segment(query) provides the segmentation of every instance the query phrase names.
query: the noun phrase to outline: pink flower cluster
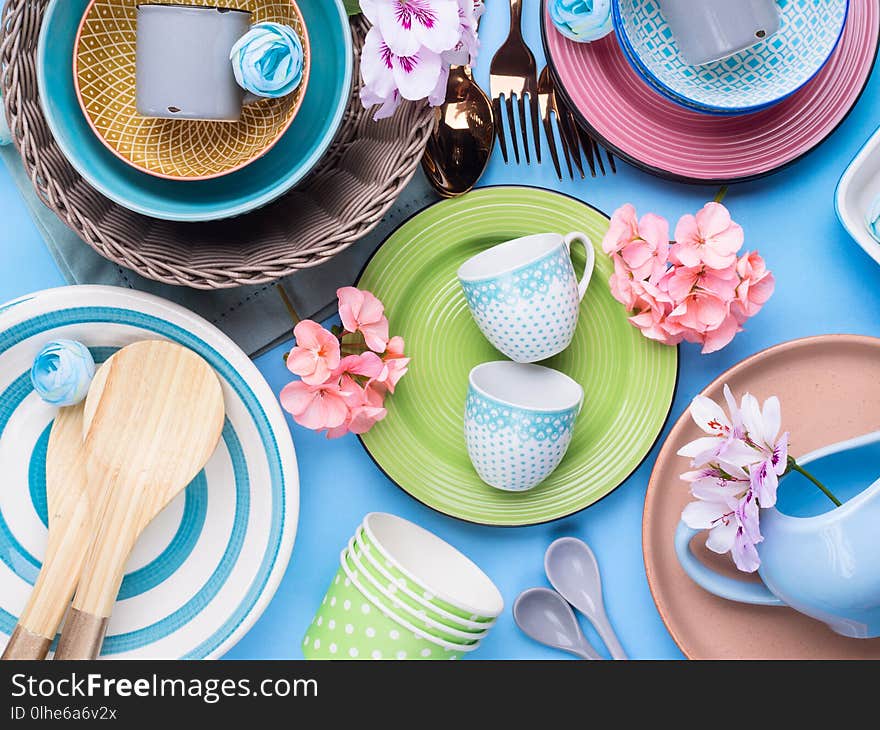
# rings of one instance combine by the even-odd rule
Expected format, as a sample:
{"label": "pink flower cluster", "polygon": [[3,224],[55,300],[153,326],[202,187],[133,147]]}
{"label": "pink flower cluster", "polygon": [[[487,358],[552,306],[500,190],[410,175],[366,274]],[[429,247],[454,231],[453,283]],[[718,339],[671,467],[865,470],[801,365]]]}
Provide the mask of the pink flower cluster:
{"label": "pink flower cluster", "polygon": [[[312,430],[325,431],[328,438],[338,438],[348,433],[363,434],[387,415],[384,401],[407,371],[410,359],[404,356],[404,340],[400,337],[389,337],[389,325],[381,301],[369,292],[350,287],[338,289],[339,311],[343,329],[338,335],[309,320],[299,321],[294,330],[296,345],[287,357],[287,368],[301,378],[284,387],[280,395],[281,404],[294,418],[297,423]],[[343,356],[343,351],[353,347],[361,352]]]}
{"label": "pink flower cluster", "polygon": [[684,215],[675,228],[675,241],[669,241],[669,221],[650,212],[639,219],[632,204],[624,205],[613,214],[610,227],[603,241],[603,250],[613,258],[614,272],[609,281],[613,296],[634,314],[629,319],[647,337],[672,346],[684,341],[701,344],[703,354],[719,350],[729,344],[748,319],[758,313],[771,296],[775,287],[774,277],[757,251],[737,256],[744,243],[743,229],[733,221],[727,209],[719,203],[709,202],[695,215]]}

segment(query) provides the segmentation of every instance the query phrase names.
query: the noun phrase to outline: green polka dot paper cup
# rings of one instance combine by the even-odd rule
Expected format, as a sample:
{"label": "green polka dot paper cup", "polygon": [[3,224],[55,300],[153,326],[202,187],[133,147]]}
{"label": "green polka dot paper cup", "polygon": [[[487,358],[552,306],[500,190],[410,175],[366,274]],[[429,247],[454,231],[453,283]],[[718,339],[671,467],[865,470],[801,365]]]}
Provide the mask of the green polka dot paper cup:
{"label": "green polka dot paper cup", "polygon": [[479,622],[457,616],[425,598],[425,594],[413,591],[406,579],[401,577],[395,578],[385,566],[382,559],[377,559],[376,552],[366,541],[364,530],[359,530],[356,536],[349,544],[349,552],[360,564],[361,568],[382,585],[382,594],[391,594],[405,605],[408,611],[420,617],[428,617],[446,626],[457,630],[483,635],[495,622],[493,621]]}
{"label": "green polka dot paper cup", "polygon": [[521,492],[534,488],[546,479],[561,463],[571,442],[575,423],[582,407],[584,395],[583,388],[569,376],[555,370],[537,365],[501,361],[484,363],[473,368],[470,374],[465,411],[465,436],[468,453],[475,469],[482,480],[491,486],[504,491]]}
{"label": "green polka dot paper cup", "polygon": [[432,605],[457,617],[480,623],[492,623],[504,609],[504,601],[498,589],[487,575],[466,556],[432,533],[404,519],[385,513],[372,513],[366,516],[362,524],[364,543],[370,553],[394,578],[399,586],[408,588],[410,592],[421,596]]}
{"label": "green polka dot paper cup", "polygon": [[385,613],[364,594],[342,565],[334,578],[303,640],[303,654],[307,660],[441,660],[457,659],[475,647],[461,647],[435,639],[428,638],[425,634]]}
{"label": "green polka dot paper cup", "polygon": [[[564,236],[554,233],[532,235],[499,244],[470,258],[458,269],[458,277],[472,315],[480,330],[492,345],[514,361],[524,363],[541,361],[560,353],[570,345],[576,329],[581,300],[585,297],[595,265],[595,251],[590,238],[584,233],[575,232]],[[586,267],[579,281],[571,260],[571,246],[575,241],[584,244],[586,252]]]}
{"label": "green polka dot paper cup", "polygon": [[429,635],[454,643],[473,644],[485,637],[487,631],[485,627],[477,632],[469,631],[463,627],[451,626],[428,615],[427,610],[414,608],[399,598],[401,594],[394,584],[382,579],[371,572],[352,550],[353,542],[350,542],[343,559],[348,561],[348,567],[354,571],[354,575],[365,589],[369,591],[372,599],[383,608],[393,611],[415,626],[422,629]]}

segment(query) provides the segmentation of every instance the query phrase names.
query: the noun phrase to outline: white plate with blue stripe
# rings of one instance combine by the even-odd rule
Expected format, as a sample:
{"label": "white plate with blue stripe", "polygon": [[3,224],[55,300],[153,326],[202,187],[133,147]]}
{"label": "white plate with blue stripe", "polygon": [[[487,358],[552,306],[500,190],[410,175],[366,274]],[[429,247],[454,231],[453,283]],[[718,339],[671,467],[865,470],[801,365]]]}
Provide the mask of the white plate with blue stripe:
{"label": "white plate with blue stripe", "polygon": [[103,658],[217,658],[226,652],[245,634],[269,603],[287,566],[295,539],[299,502],[299,484],[295,452],[288,427],[275,396],[253,363],[228,337],[202,318],[167,300],[121,288],[97,286],[74,286],[38,292],[0,307],[0,517],[0,645],[5,645],[32,588],[46,545],[45,453],[54,410],[34,394],[29,379],[29,366],[42,345],[54,339],[67,338],[84,342],[101,362],[121,346],[144,339],[166,339],[180,343],[201,355],[217,372],[223,387],[227,415],[220,444],[201,474],[148,527],[132,552],[102,651]]}

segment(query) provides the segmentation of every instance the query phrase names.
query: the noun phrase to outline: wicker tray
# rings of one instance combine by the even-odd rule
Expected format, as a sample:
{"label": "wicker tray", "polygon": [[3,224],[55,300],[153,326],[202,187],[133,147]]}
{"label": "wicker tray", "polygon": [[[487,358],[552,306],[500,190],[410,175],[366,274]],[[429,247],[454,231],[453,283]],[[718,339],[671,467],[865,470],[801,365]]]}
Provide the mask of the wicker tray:
{"label": "wicker tray", "polygon": [[[405,104],[392,119],[375,122],[358,100],[358,83],[353,90],[351,101],[337,138],[319,166],[304,182],[272,204],[247,215],[214,223],[176,223],[145,217],[116,204],[89,186],[67,161],[51,135],[39,103],[36,71],[36,54],[41,20],[49,0],[6,0],[0,36],[0,83],[12,136],[39,198],[103,257],[156,281],[202,289],[215,289],[265,283],[320,264],[345,249],[374,228],[415,173],[434,120],[430,109],[424,104]],[[352,29],[357,58],[367,29],[363,19],[353,18]]]}

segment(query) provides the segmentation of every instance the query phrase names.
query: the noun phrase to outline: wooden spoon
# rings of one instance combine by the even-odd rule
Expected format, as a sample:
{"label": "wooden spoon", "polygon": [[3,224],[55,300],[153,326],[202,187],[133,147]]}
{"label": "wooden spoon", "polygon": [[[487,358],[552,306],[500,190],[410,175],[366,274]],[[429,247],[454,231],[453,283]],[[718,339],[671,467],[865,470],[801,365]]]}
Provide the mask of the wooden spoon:
{"label": "wooden spoon", "polygon": [[86,466],[89,479],[98,483],[101,519],[90,545],[78,587],[54,658],[58,659],[90,659],[98,656],[131,549],[147,525],[202,469],[217,446],[224,420],[224,405],[219,379],[202,357],[183,347],[169,342],[149,341],[135,343],[117,352],[93,382],[86,401],[84,422]]}
{"label": "wooden spoon", "polygon": [[82,445],[84,403],[75,406],[61,408],[56,415],[49,437],[46,460],[46,490],[48,513],[48,543],[42,567],[28,602],[4,651],[1,659],[44,659],[76,588],[93,530],[94,483],[88,482]]}

